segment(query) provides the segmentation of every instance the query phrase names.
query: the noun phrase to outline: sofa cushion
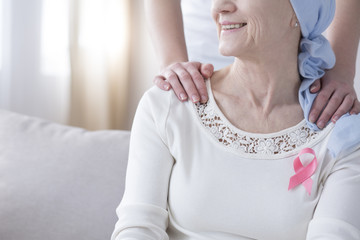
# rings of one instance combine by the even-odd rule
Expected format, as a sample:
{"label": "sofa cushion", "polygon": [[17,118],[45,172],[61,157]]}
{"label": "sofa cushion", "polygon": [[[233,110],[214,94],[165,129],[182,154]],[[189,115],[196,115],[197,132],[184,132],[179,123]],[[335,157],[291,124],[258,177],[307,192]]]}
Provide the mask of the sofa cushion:
{"label": "sofa cushion", "polygon": [[103,239],[110,239],[117,218],[115,210],[121,199],[123,193],[124,181],[128,153],[129,131],[106,130],[102,131],[87,131],[83,129],[56,124],[51,122],[6,111],[0,110],[0,239],[9,240],[55,240],[74,239],[78,240]]}

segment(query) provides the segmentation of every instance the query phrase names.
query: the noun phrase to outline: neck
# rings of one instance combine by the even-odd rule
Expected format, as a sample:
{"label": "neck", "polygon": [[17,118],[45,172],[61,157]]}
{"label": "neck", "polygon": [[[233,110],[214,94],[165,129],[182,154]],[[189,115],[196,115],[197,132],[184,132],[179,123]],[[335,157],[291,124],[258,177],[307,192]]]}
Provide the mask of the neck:
{"label": "neck", "polygon": [[297,57],[295,53],[291,59],[287,53],[282,56],[279,54],[275,56],[271,55],[244,59],[236,58],[234,63],[227,68],[219,71],[213,85],[214,90],[228,96],[246,101],[254,109],[256,109],[266,115],[270,113],[276,107],[288,105],[298,104],[298,91],[300,84],[299,75],[297,65]]}

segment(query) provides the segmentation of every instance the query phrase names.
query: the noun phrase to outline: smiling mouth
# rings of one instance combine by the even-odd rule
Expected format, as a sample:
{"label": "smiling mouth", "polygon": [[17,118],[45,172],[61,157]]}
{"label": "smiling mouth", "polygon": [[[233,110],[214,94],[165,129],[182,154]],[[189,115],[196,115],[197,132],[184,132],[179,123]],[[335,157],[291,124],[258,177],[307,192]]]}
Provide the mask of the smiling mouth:
{"label": "smiling mouth", "polygon": [[239,23],[235,24],[227,24],[221,25],[221,29],[224,30],[229,30],[238,29],[243,27],[247,25],[247,23]]}

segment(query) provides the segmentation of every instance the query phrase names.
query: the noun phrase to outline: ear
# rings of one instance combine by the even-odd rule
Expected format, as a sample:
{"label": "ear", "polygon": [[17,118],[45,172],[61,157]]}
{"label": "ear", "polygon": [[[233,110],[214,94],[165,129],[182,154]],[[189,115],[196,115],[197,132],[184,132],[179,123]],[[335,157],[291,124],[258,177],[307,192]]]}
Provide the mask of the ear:
{"label": "ear", "polygon": [[295,13],[294,13],[291,19],[290,25],[291,27],[296,28],[300,26],[300,25]]}

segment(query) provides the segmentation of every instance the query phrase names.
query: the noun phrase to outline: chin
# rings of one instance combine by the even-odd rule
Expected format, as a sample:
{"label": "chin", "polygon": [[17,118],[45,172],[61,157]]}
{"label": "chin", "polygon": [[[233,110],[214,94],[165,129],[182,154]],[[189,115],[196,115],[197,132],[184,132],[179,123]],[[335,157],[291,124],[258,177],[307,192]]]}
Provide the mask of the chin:
{"label": "chin", "polygon": [[229,49],[219,48],[219,53],[224,56],[239,56],[239,54],[241,55],[240,51],[241,53],[241,51],[238,50],[236,51],[232,48],[233,49]]}

